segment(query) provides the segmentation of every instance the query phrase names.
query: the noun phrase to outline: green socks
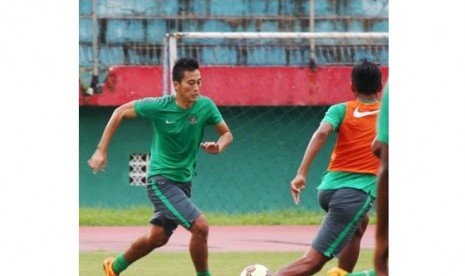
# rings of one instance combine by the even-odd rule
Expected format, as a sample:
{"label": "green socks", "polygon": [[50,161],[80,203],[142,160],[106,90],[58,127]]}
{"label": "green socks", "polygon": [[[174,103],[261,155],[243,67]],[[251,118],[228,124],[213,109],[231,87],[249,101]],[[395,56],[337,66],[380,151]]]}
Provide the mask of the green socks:
{"label": "green socks", "polygon": [[[123,253],[120,253],[114,260],[112,266],[113,271],[117,274],[119,274],[126,269],[129,265],[125,259]],[[208,271],[204,272],[197,272],[197,276],[212,276],[212,274]]]}
{"label": "green socks", "polygon": [[364,271],[348,273],[347,276],[376,276],[376,274],[374,270],[375,269],[370,269],[368,270],[364,270]]}
{"label": "green socks", "polygon": [[123,252],[114,259],[112,267],[113,271],[117,274],[120,274],[120,272],[124,271],[129,265],[124,258]]}

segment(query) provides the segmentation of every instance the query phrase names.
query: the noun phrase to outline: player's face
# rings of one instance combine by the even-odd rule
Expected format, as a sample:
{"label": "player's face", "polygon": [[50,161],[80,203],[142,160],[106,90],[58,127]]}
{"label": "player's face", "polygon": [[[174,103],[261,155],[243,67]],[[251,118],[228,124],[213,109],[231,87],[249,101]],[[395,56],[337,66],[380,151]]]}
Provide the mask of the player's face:
{"label": "player's face", "polygon": [[200,95],[200,89],[202,82],[201,75],[199,69],[194,71],[184,71],[184,77],[181,82],[174,82],[174,87],[176,91],[177,97],[181,102],[188,104],[194,103]]}

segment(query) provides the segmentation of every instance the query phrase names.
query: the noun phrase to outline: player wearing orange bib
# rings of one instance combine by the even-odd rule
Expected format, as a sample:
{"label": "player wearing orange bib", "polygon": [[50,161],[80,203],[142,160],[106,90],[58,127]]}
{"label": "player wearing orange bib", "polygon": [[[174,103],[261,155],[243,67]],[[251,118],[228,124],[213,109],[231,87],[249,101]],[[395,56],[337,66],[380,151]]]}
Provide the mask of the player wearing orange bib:
{"label": "player wearing orange bib", "polygon": [[[380,102],[377,99],[365,101],[361,99],[331,106],[322,122],[330,124],[334,130],[338,132],[338,136],[336,144],[333,150],[327,172],[318,188],[321,190],[327,189],[350,188],[360,189],[376,198],[376,175],[380,164],[379,160],[373,153],[371,149],[371,145],[376,134],[376,121],[380,106]],[[361,177],[366,181],[359,181]]]}
{"label": "player wearing orange bib", "polygon": [[355,100],[334,105],[329,108],[319,127],[312,136],[296,175],[290,184],[291,194],[296,204],[300,202],[300,191],[305,188],[308,169],[316,156],[326,141],[331,132],[337,132],[338,136],[333,150],[328,168],[318,186],[318,199],[320,206],[327,212],[316,236],[312,242],[310,249],[298,260],[282,268],[277,272],[276,276],[285,276],[312,275],[318,272],[326,263],[334,257],[338,257],[338,267],[346,271],[351,272],[355,266],[359,255],[361,239],[366,229],[368,222],[367,213],[370,209],[376,196],[376,177],[379,167],[379,161],[372,151],[371,145],[376,135],[376,123],[380,105],[377,95],[382,88],[381,71],[376,65],[366,60],[361,61],[353,67],[351,88],[355,96]]}

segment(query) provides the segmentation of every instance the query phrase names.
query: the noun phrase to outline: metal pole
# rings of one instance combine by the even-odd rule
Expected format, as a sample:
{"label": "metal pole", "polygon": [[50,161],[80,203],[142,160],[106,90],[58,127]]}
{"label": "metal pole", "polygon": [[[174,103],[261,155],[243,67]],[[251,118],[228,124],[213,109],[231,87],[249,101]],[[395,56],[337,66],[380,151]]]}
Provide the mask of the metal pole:
{"label": "metal pole", "polygon": [[169,34],[164,35],[163,50],[163,74],[162,78],[163,90],[163,95],[168,95],[169,93],[170,86],[169,81],[169,65],[168,40]]}
{"label": "metal pole", "polygon": [[175,32],[169,34],[174,46],[176,45],[176,39],[187,38],[217,38],[240,39],[249,39],[272,38],[300,38],[304,39],[317,38],[338,39],[343,38],[372,39],[388,39],[388,32],[313,32],[315,33],[307,32]]}
{"label": "metal pole", "polygon": [[[314,33],[315,17],[315,9],[314,0],[309,0],[309,14],[310,12],[309,18],[310,32],[313,33]],[[315,47],[315,43],[313,38],[310,38],[310,67],[311,69],[315,69],[316,67],[316,58]]]}
{"label": "metal pole", "polygon": [[171,94],[175,95],[176,93],[173,86],[172,87],[171,73],[174,66],[174,64],[177,58],[177,38],[174,36],[170,35],[168,38],[168,42],[169,62],[169,80],[168,84],[170,88],[171,92]]}
{"label": "metal pole", "polygon": [[92,79],[91,83],[95,87],[98,83],[99,66],[98,53],[98,32],[97,11],[97,0],[92,0],[92,30],[93,34],[92,43],[92,58],[93,62],[92,73]]}

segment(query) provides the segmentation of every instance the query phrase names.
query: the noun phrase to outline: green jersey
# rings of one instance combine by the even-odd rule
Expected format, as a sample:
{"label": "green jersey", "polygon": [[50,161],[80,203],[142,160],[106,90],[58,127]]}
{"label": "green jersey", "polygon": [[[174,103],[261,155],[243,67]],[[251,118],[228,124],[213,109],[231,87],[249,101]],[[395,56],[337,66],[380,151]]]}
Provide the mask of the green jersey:
{"label": "green jersey", "polygon": [[378,119],[378,131],[377,140],[382,143],[387,144],[389,143],[389,126],[388,128],[389,120],[389,110],[388,112],[389,106],[389,87],[387,83],[382,98],[382,103],[379,116]]}
{"label": "green jersey", "polygon": [[196,159],[198,151],[203,135],[205,126],[210,125],[216,125],[223,121],[223,119],[216,105],[208,97],[200,96],[194,104],[189,109],[183,109],[178,106],[175,101],[175,96],[171,95],[155,98],[145,98],[135,102],[135,109],[137,116],[149,119],[154,127],[154,132],[151,145],[151,153],[150,164],[147,176],[161,175],[173,181],[186,182],[190,181],[195,173]]}

